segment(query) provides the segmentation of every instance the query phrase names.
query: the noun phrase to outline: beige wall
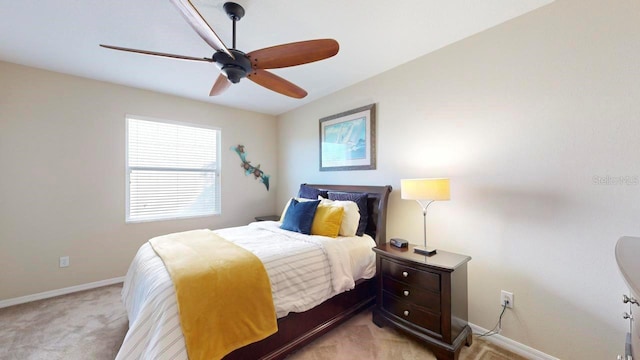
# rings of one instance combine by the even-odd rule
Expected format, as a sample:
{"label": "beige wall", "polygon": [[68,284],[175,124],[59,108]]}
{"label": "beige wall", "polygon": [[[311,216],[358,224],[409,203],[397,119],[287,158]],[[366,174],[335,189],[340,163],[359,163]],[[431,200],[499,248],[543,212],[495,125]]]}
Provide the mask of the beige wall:
{"label": "beige wall", "polygon": [[[433,204],[428,215],[428,236],[435,247],[473,256],[469,269],[469,295],[470,321],[484,328],[493,328],[500,310],[499,297],[501,288],[515,293],[515,308],[505,314],[502,335],[562,359],[611,359],[623,351],[626,322],[621,319],[621,294],[626,290],[617,270],[613,253],[615,241],[622,235],[640,235],[639,211],[640,195],[640,51],[640,3],[635,0],[558,0],[552,4],[283,115],[278,120],[280,177],[277,203],[280,209],[301,183],[393,184],[387,234],[422,242],[422,214],[416,203],[399,199],[400,178],[451,177],[451,201]],[[378,163],[376,171],[318,172],[318,119],[371,103],[378,104]],[[630,177],[631,185],[595,185],[593,176]]]}
{"label": "beige wall", "polygon": [[[257,215],[270,214],[275,205],[276,176],[270,192],[252,177],[246,177],[240,166],[240,159],[230,148],[240,143],[246,145],[249,160],[256,164],[260,163],[267,174],[275,175],[277,171],[276,134],[276,119],[272,116],[237,110],[136,89],[0,62],[0,300],[123,276],[138,247],[149,238],[160,234],[196,228],[215,228],[246,224]],[[222,131],[222,215],[197,219],[125,224],[125,113],[219,127]],[[70,255],[70,268],[58,268],[58,257]]]}

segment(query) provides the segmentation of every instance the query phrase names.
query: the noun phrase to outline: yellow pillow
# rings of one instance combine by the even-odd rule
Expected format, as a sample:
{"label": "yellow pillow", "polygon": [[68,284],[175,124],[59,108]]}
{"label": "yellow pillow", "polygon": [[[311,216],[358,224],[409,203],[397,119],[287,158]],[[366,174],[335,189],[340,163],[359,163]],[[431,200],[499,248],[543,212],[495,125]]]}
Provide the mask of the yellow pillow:
{"label": "yellow pillow", "polygon": [[311,235],[318,235],[327,236],[333,238],[337,237],[341,226],[344,208],[335,206],[319,205],[317,208],[313,221],[311,229]]}

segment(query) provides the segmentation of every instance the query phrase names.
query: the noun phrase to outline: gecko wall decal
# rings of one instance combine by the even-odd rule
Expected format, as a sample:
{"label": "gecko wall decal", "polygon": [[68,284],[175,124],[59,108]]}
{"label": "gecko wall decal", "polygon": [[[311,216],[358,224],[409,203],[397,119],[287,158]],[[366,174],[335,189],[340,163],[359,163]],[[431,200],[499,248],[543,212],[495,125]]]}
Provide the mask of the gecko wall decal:
{"label": "gecko wall decal", "polygon": [[269,190],[269,180],[270,176],[265,174],[260,168],[260,163],[256,166],[251,165],[250,161],[246,160],[246,154],[244,145],[239,144],[235,147],[232,147],[231,150],[235,151],[239,156],[242,162],[241,166],[245,171],[245,175],[253,174],[256,179],[260,179],[260,182],[264,184],[268,192]]}

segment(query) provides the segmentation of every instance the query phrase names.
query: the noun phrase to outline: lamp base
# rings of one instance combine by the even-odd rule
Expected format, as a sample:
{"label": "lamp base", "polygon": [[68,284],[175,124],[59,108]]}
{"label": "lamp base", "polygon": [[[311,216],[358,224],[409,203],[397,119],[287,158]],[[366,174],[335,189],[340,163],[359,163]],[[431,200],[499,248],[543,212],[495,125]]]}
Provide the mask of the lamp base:
{"label": "lamp base", "polygon": [[437,253],[437,249],[433,248],[416,246],[415,248],[414,246],[414,252],[420,254],[424,255],[429,256],[435,255]]}

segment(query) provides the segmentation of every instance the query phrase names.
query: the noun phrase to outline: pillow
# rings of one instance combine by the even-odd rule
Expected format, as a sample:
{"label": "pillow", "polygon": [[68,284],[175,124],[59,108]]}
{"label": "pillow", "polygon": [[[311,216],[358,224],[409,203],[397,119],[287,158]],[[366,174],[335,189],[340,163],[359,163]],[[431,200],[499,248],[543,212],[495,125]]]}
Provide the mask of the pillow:
{"label": "pillow", "polygon": [[296,199],[292,199],[287,210],[283,221],[280,228],[309,235],[311,231],[311,227],[315,213],[320,201],[316,200],[317,201],[300,202]]}
{"label": "pillow", "polygon": [[328,195],[330,200],[335,200],[352,201],[356,203],[359,209],[360,217],[358,227],[356,233],[357,236],[362,236],[366,228],[368,220],[368,214],[367,205],[368,197],[366,193],[358,193],[336,192],[329,192]]}
{"label": "pillow", "polygon": [[298,194],[298,198],[317,199],[318,199],[318,195],[324,198],[328,198],[328,191],[326,190],[321,190],[308,186],[305,184],[301,184],[299,190]]}
{"label": "pillow", "polygon": [[357,204],[351,201],[344,201],[323,199],[321,201],[321,205],[344,208],[339,233],[340,236],[355,236],[359,223],[360,215],[358,209]]}
{"label": "pillow", "polygon": [[[278,221],[282,222],[283,221],[287,210],[291,202],[291,200],[295,199],[293,198],[291,198],[287,203],[284,208],[281,214],[280,220]],[[312,199],[302,198],[295,198],[298,202],[306,202],[313,201]],[[318,200],[320,199],[316,199],[314,200]]]}
{"label": "pillow", "polygon": [[338,236],[343,217],[344,209],[343,207],[326,205],[319,204],[317,208],[311,227],[311,235],[320,235],[334,238]]}

